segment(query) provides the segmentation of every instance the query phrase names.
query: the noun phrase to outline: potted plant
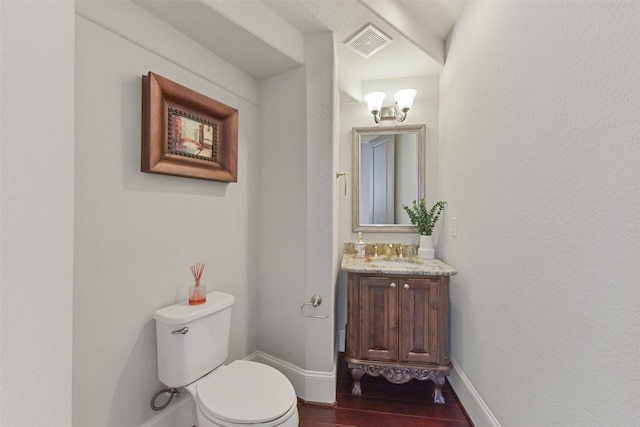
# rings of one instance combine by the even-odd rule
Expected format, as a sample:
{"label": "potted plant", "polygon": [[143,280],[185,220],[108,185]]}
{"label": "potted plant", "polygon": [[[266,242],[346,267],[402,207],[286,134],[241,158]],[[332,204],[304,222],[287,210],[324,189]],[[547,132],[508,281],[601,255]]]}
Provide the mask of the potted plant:
{"label": "potted plant", "polygon": [[432,259],[435,255],[435,251],[433,247],[432,236],[433,230],[443,211],[447,201],[438,201],[429,209],[427,209],[425,197],[418,204],[416,200],[412,201],[412,206],[402,205],[403,209],[407,212],[412,224],[417,225],[420,236],[420,246],[418,252],[418,257],[426,259]]}

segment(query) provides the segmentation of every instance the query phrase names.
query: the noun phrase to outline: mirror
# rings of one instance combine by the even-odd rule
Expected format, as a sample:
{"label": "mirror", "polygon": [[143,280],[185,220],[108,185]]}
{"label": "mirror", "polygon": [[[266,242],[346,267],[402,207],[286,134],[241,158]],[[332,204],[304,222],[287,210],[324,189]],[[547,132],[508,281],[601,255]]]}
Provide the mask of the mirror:
{"label": "mirror", "polygon": [[426,180],[425,175],[426,151],[426,125],[412,125],[408,126],[359,128],[353,128],[353,192],[352,209],[353,231],[382,232],[417,232],[417,227],[412,225],[402,206],[425,197]]}

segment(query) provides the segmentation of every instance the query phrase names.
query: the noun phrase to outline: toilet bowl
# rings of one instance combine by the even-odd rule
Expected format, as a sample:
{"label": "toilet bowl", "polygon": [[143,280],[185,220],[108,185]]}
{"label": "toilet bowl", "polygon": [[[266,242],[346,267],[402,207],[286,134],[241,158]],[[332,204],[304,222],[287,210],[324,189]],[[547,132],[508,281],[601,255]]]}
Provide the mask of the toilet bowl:
{"label": "toilet bowl", "polygon": [[251,361],[237,360],[226,366],[222,366],[204,377],[185,387],[193,397],[196,403],[198,427],[210,427],[219,426],[230,427],[251,426],[272,427],[293,427],[298,425],[297,397],[291,384],[283,374],[270,366]]}

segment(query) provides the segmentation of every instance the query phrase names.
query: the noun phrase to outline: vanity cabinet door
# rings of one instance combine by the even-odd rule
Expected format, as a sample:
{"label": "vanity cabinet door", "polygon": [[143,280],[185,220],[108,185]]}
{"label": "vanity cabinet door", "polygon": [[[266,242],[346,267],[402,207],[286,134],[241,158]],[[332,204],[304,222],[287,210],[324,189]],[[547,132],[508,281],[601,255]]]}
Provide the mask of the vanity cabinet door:
{"label": "vanity cabinet door", "polygon": [[349,272],[347,279],[348,301],[346,349],[345,357],[354,380],[352,395],[362,395],[361,379],[364,375],[383,376],[392,383],[401,384],[413,379],[423,380],[430,379],[435,383],[434,402],[441,404],[445,402],[442,392],[446,377],[451,371],[448,349],[448,323],[449,275],[425,275]]}
{"label": "vanity cabinet door", "polygon": [[399,312],[400,322],[399,353],[399,361],[411,363],[439,363],[439,333],[440,329],[439,324],[440,319],[439,312],[439,280],[435,278],[401,278],[400,283],[400,307]]}
{"label": "vanity cabinet door", "polygon": [[363,276],[360,281],[360,357],[364,359],[383,361],[398,361],[398,279],[386,277],[375,277]]}

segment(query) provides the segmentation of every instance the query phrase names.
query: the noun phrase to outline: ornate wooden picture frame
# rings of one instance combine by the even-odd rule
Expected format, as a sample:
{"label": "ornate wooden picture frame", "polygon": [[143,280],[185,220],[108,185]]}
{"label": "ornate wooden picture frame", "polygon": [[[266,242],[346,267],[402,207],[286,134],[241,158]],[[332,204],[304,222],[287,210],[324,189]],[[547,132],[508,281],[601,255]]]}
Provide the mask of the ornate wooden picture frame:
{"label": "ornate wooden picture frame", "polygon": [[237,182],[238,111],[235,109],[151,72],[142,76],[142,139],[141,172],[155,173],[226,182]]}

